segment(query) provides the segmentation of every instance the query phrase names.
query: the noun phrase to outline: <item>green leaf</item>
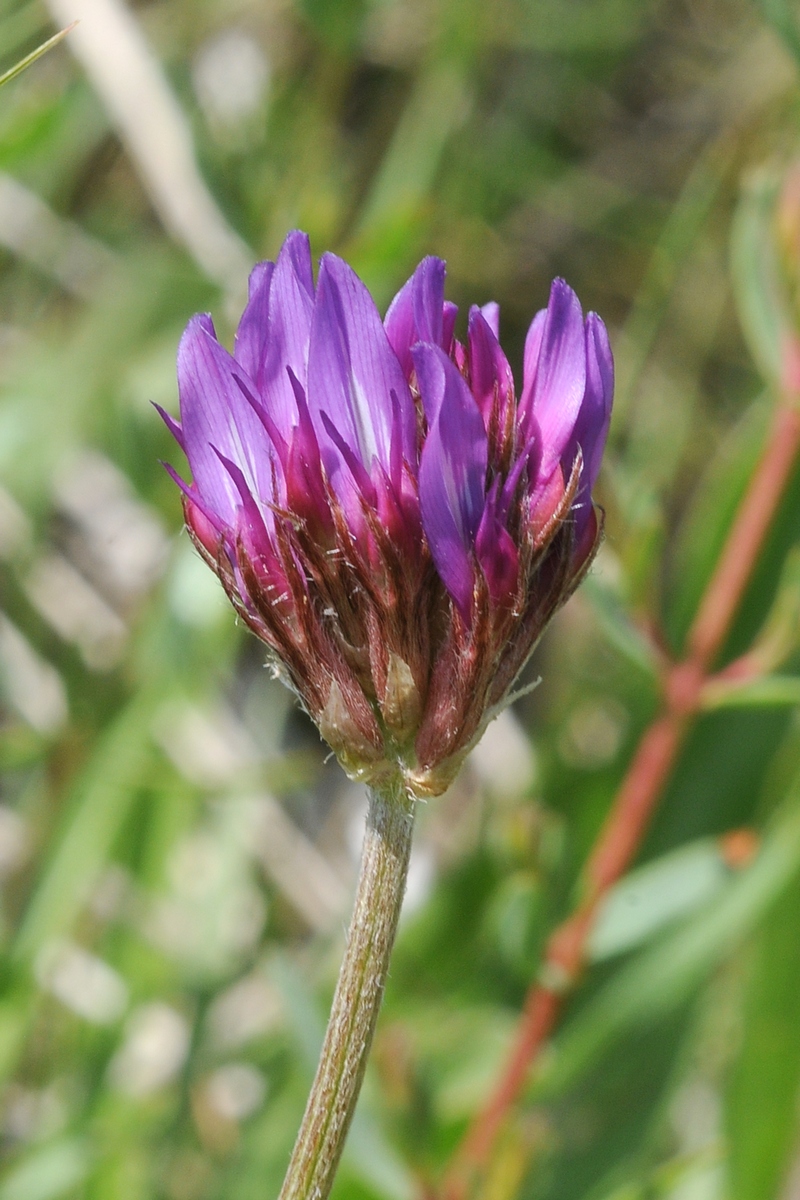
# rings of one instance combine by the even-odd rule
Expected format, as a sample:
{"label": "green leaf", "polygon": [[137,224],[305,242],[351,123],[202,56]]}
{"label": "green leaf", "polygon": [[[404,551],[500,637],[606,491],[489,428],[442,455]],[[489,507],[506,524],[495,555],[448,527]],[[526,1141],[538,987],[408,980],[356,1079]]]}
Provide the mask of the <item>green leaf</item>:
{"label": "green leaf", "polygon": [[751,177],[743,191],[732,227],[731,246],[731,273],[741,325],[750,351],[765,379],[775,384],[779,383],[782,375],[782,355],[787,333],[792,329],[792,321],[782,285],[775,230],[775,208],[781,182],[772,173],[762,172]]}
{"label": "green leaf", "polygon": [[589,955],[592,961],[602,961],[640,945],[677,918],[685,916],[710,900],[727,881],[730,876],[714,839],[702,839],[655,859],[624,877],[609,893],[602,904],[589,940]]}
{"label": "green leaf", "polygon": [[795,1144],[797,1096],[800,1085],[800,986],[800,880],[795,878],[771,911],[758,936],[744,1003],[744,1022],[741,1048],[726,1092],[725,1107],[729,1146],[729,1200],[771,1200],[779,1194]]}
{"label": "green leaf", "polygon": [[800,62],[800,14],[793,0],[759,0],[759,6],[767,19],[782,38],[784,42],[796,59]]}
{"label": "green leaf", "polygon": [[679,648],[692,621],[704,589],[723,546],[735,513],[760,452],[772,406],[766,397],[753,403],[723,440],[693,497],[683,520],[671,558],[666,617],[668,631],[673,645]]}
{"label": "green leaf", "polygon": [[664,224],[621,336],[626,353],[620,354],[620,373],[615,394],[615,420],[617,424],[626,416],[663,323],[681,271],[695,249],[718,196],[732,159],[732,146],[726,141],[714,141],[701,152]]}
{"label": "green leaf", "polygon": [[325,44],[341,53],[351,52],[357,42],[360,30],[367,8],[365,0],[303,0],[302,7],[303,11]]}
{"label": "green leaf", "polygon": [[653,645],[636,626],[611,588],[603,584],[597,575],[589,575],[582,585],[582,594],[589,602],[597,619],[609,641],[631,665],[651,679],[655,679],[658,667]]}
{"label": "green leaf", "polygon": [[627,1031],[650,1026],[678,1008],[715,967],[765,915],[800,869],[800,780],[796,779],[792,794],[766,837],[754,864],[732,880],[719,897],[684,926],[622,968],[566,1028],[557,1041],[554,1055],[533,1088],[536,1096],[559,1094]]}
{"label": "green leaf", "polygon": [[67,931],[78,914],[130,809],[150,752],[154,702],[148,691],[141,691],[114,720],[99,742],[92,758],[74,786],[67,818],[49,863],[43,871],[16,938],[12,952],[15,959],[30,959],[51,939]]}
{"label": "green leaf", "polygon": [[[465,102],[465,85],[462,72],[457,65],[447,62],[420,74],[393,136],[359,218],[358,241],[378,241],[385,227],[418,211],[430,189],[446,145],[462,114]],[[358,269],[363,269],[357,257]]]}
{"label": "green leaf", "polygon": [[55,34],[22,59],[0,76],[0,88],[17,77],[30,66],[46,53],[62,41],[67,34],[72,30],[77,22],[73,22],[69,26]]}
{"label": "green leaf", "polygon": [[737,687],[726,685],[710,685],[704,700],[704,707],[709,710],[721,708],[756,707],[792,707],[800,705],[800,677],[773,675]]}
{"label": "green leaf", "polygon": [[6,1178],[0,1188],[0,1200],[52,1200],[72,1190],[85,1176],[89,1167],[89,1157],[85,1143],[76,1139],[63,1139],[36,1151],[23,1160]]}

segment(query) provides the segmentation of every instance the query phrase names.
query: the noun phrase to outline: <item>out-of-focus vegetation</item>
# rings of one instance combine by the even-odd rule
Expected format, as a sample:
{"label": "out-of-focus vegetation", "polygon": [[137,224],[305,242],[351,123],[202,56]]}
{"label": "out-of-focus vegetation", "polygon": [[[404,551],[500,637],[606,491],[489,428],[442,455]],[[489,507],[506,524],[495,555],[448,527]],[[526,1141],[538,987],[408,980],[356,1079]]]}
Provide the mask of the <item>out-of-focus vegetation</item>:
{"label": "out-of-focus vegetation", "polygon": [[[618,363],[617,410],[601,486],[608,536],[591,578],[554,624],[531,667],[543,684],[494,725],[453,791],[421,812],[407,906],[368,1079],[337,1184],[338,1198],[406,1200],[437,1181],[499,1070],[547,933],[574,905],[579,871],[657,700],[655,640],[679,648],[766,432],[798,289],[797,190],[800,25],[786,0],[396,0],[49,0],[2,0],[0,71],[76,16],[82,20],[67,42],[0,92],[0,686],[0,939],[3,955],[0,1013],[0,1200],[212,1200],[275,1196],[305,1101],[342,946],[364,806],[277,682],[180,530],[179,498],[157,459],[179,457],[149,402],[175,409],[174,348],[190,314],[211,308],[230,338],[251,262],[275,254],[288,228],[308,228],[314,249],[344,253],[385,304],[426,251],[448,259],[450,297],[463,304],[501,301],[503,341],[518,372],[526,326],[559,273],[609,322]],[[797,555],[800,472],[786,494],[720,661],[745,651],[767,622],[777,684],[752,689],[695,722],[633,872],[614,892],[592,937],[592,965],[480,1185],[485,1200],[789,1200],[800,1195],[797,1106],[800,1077],[800,753]]]}

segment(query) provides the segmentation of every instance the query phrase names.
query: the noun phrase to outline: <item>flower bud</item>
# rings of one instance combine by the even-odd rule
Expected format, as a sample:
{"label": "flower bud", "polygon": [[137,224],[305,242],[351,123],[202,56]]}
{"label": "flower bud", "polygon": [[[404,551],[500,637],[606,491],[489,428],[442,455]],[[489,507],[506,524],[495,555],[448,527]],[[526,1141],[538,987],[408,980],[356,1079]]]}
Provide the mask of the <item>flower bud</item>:
{"label": "flower bud", "polygon": [[471,311],[466,345],[454,339],[455,307],[444,300],[445,266],[438,258],[425,258],[381,318],[365,286],[339,257],[323,255],[316,284],[306,235],[291,233],[276,262],[256,266],[232,356],[219,343],[208,315],[191,319],[177,356],[181,422],[161,413],[188,459],[194,481],[188,485],[169,468],[185,494],[186,523],[204,559],[215,570],[239,614],[261,640],[350,775],[368,781],[399,772],[410,791],[430,796],[445,789],[488,722],[502,707],[545,626],[586,572],[600,539],[600,520],[591,498],[607,435],[613,391],[613,363],[604,324],[594,313],[584,317],[574,291],[556,279],[547,308],[534,317],[525,343],[523,385],[519,397],[498,337],[499,309],[493,303]]}

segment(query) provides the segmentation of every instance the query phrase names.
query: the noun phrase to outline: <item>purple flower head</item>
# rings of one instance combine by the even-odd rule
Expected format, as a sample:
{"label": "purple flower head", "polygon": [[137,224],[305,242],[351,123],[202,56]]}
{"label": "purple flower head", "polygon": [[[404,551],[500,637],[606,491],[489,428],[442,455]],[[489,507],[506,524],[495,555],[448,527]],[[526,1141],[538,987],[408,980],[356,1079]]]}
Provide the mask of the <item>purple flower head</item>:
{"label": "purple flower head", "polygon": [[470,310],[466,344],[454,340],[455,307],[444,299],[445,263],[427,257],[394,299],[383,322],[365,286],[343,260],[324,254],[315,286],[308,238],[296,231],[287,237],[276,262],[257,265],[231,356],[219,343],[209,316],[195,316],[186,328],[177,357],[181,422],[161,413],[189,462],[193,483],[180,480],[188,530],[242,617],[268,647],[277,670],[293,688],[351,775],[373,781],[388,771],[402,771],[408,787],[423,795],[441,791],[507,696],[547,622],[579,582],[599,543],[600,523],[591,497],[607,436],[613,391],[613,363],[605,327],[595,313],[584,318],[578,299],[562,279],[554,281],[547,308],[535,316],[526,339],[523,386],[518,400],[511,370],[499,343],[499,309],[494,303]]}

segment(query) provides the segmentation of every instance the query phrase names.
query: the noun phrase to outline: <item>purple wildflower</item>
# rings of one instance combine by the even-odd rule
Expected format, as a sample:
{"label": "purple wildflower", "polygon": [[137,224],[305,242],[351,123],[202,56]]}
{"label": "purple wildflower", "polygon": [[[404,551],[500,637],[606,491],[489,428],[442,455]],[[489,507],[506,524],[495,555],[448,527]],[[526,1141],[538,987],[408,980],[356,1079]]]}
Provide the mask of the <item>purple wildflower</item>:
{"label": "purple wildflower", "polygon": [[505,698],[549,619],[577,585],[595,553],[601,529],[591,498],[608,430],[613,390],[613,363],[605,327],[594,313],[584,319],[578,299],[562,279],[553,283],[547,308],[534,317],[525,344],[523,389],[517,400],[512,373],[498,340],[498,306],[471,309],[466,345],[454,340],[455,306],[444,300],[445,264],[427,257],[394,299],[383,323],[367,290],[347,264],[332,254],[323,255],[315,288],[308,238],[290,233],[275,264],[260,263],[251,274],[250,295],[231,355],[218,343],[210,317],[196,315],[185,330],[178,356],[181,423],[161,414],[188,458],[194,482],[180,481],[188,530],[242,617],[271,651],[276,670],[289,682],[351,775],[373,781],[398,766],[419,795],[440,792]]}

